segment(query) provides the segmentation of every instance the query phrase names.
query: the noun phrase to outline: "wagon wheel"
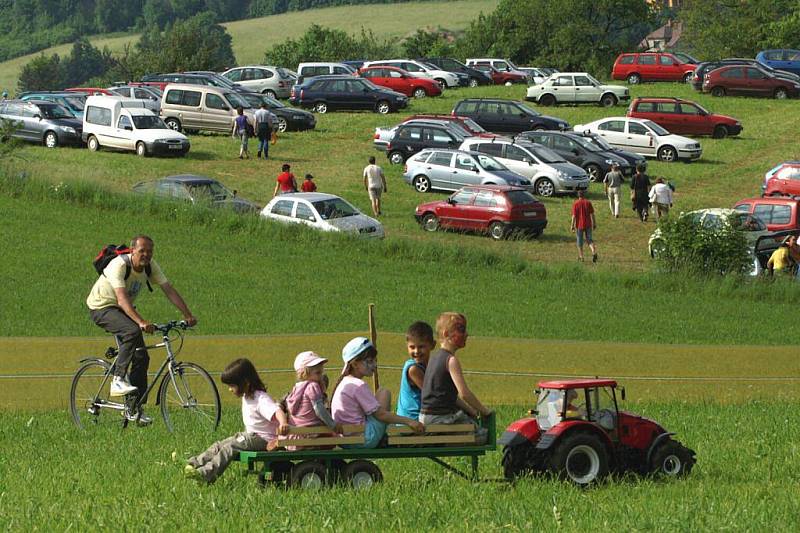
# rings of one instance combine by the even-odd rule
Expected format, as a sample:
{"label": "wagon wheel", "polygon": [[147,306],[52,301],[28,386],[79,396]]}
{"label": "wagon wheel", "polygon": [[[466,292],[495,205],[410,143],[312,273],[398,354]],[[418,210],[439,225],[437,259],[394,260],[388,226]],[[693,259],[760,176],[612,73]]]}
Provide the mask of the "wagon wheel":
{"label": "wagon wheel", "polygon": [[359,489],[367,489],[374,485],[383,481],[383,477],[381,471],[373,462],[364,460],[354,460],[345,466],[342,470],[342,476],[343,480],[354,488]]}
{"label": "wagon wheel", "polygon": [[327,482],[327,472],[325,466],[316,461],[304,461],[292,467],[288,479],[288,485],[294,488],[311,489],[316,489],[323,488]]}

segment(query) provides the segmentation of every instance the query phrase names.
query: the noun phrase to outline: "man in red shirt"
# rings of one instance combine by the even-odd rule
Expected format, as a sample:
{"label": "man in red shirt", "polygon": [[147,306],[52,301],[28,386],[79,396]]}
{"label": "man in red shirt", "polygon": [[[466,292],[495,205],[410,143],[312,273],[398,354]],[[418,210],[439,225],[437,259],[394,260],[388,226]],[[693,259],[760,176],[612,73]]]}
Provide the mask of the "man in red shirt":
{"label": "man in red shirt", "polygon": [[276,184],[273,193],[273,197],[280,193],[280,194],[284,194],[297,192],[297,184],[294,176],[290,171],[290,164],[282,164],[282,172],[278,175]]}
{"label": "man in red shirt", "polygon": [[591,202],[585,198],[585,191],[579,190],[577,194],[578,198],[572,205],[571,231],[576,232],[579,261],[583,261],[584,257],[583,252],[584,239],[588,245],[592,253],[592,262],[596,263],[598,258],[596,248],[592,238],[592,230],[596,228],[596,224],[593,207]]}

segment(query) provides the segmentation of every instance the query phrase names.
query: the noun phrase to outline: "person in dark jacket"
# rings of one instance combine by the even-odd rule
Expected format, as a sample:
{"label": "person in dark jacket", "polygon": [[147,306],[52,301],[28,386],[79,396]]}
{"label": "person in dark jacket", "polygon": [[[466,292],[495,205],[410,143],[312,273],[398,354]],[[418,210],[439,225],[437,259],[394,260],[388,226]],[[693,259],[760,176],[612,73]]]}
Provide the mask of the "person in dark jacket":
{"label": "person in dark jacket", "polygon": [[645,168],[641,165],[636,167],[636,172],[632,178],[630,183],[632,207],[638,214],[643,223],[647,220],[649,204],[649,191],[651,183],[649,177],[645,172]]}

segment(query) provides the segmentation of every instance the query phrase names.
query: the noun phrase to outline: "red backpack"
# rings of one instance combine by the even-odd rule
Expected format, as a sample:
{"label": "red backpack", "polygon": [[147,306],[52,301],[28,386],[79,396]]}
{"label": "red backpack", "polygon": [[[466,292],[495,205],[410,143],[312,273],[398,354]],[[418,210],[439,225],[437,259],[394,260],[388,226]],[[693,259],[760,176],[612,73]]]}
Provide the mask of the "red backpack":
{"label": "red backpack", "polygon": [[[109,244],[102,248],[93,261],[94,267],[98,274],[104,275],[104,270],[110,262],[118,256],[122,256],[125,263],[126,269],[124,279],[127,280],[130,275],[132,267],[130,256],[131,250],[127,245],[119,245]],[[145,265],[145,272],[147,276],[147,286],[150,292],[154,292],[149,280],[152,273],[151,265]]]}

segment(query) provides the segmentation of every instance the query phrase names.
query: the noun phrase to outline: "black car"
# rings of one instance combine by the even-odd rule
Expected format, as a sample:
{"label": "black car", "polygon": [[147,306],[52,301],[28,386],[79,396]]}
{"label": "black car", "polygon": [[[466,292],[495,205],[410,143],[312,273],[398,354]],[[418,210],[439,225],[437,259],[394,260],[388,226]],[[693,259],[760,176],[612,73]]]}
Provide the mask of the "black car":
{"label": "black car", "polygon": [[457,149],[466,138],[463,131],[455,128],[448,124],[431,121],[412,121],[412,122],[400,124],[386,148],[388,160],[393,164],[402,164],[410,157],[426,148],[440,148]]}
{"label": "black car", "polygon": [[524,138],[547,147],[563,157],[568,161],[581,167],[586,171],[591,181],[601,181],[613,163],[618,164],[623,175],[627,177],[634,173],[634,165],[618,154],[612,151],[603,149],[595,144],[588,138],[576,133],[548,131],[533,131],[519,134]]}
{"label": "black car", "polygon": [[518,101],[503,99],[466,99],[458,102],[454,108],[452,114],[471,118],[485,129],[491,132],[516,133],[533,130],[567,130],[570,126],[566,121],[560,118],[543,115],[527,107]]}
{"label": "black car", "polygon": [[216,73],[208,71],[197,71],[193,72],[144,75],[141,79],[142,82],[162,82],[212,86],[236,91],[237,92],[248,92],[251,90],[238,84],[232,82]]}
{"label": "black car", "polygon": [[70,111],[61,105],[49,101],[37,100],[6,100],[0,102],[0,123],[4,124],[9,123],[16,127],[10,136],[18,139],[42,144],[49,148],[53,148],[62,145],[70,145],[79,146],[83,144],[81,137],[82,133],[82,121],[74,117]]}
{"label": "black car", "polygon": [[237,196],[237,190],[231,191],[217,180],[203,176],[188,174],[170,176],[152,181],[136,183],[133,187],[133,192],[139,194],[148,194],[160,197],[186,201],[196,204],[206,203],[214,207],[229,208],[240,213],[258,214],[262,208],[255,203]]}
{"label": "black car", "polygon": [[612,146],[602,137],[593,133],[587,133],[581,135],[583,138],[597,147],[605,151],[610,152],[626,160],[635,170],[638,166],[647,167],[647,161],[644,156],[617,148]]}
{"label": "black car", "polygon": [[289,99],[291,104],[311,109],[319,113],[325,113],[329,110],[343,109],[348,110],[370,110],[383,114],[405,108],[408,104],[408,97],[400,93],[376,85],[366,79],[345,75],[320,75],[306,80],[301,84],[293,86]]}
{"label": "black car", "polygon": [[261,93],[253,92],[239,93],[239,95],[246,100],[254,110],[260,108],[261,104],[265,103],[268,110],[275,115],[277,120],[276,127],[279,132],[292,131],[298,131],[314,129],[316,124],[316,117],[310,112],[288,106],[271,97]]}
{"label": "black car", "polygon": [[692,87],[698,91],[702,91],[704,76],[711,71],[724,66],[735,65],[746,65],[758,67],[766,71],[770,74],[776,77],[790,80],[796,83],[800,83],[800,76],[784,71],[776,70],[753,59],[741,58],[729,58],[714,61],[700,62],[697,66],[692,77],[691,82]]}
{"label": "black car", "polygon": [[458,74],[462,74],[467,76],[467,86],[474,87],[481,85],[493,85],[494,83],[490,76],[483,72],[467,66],[460,62],[451,58],[433,57],[431,58],[420,58],[418,61],[424,62],[435,66],[441,70],[452,72]]}

